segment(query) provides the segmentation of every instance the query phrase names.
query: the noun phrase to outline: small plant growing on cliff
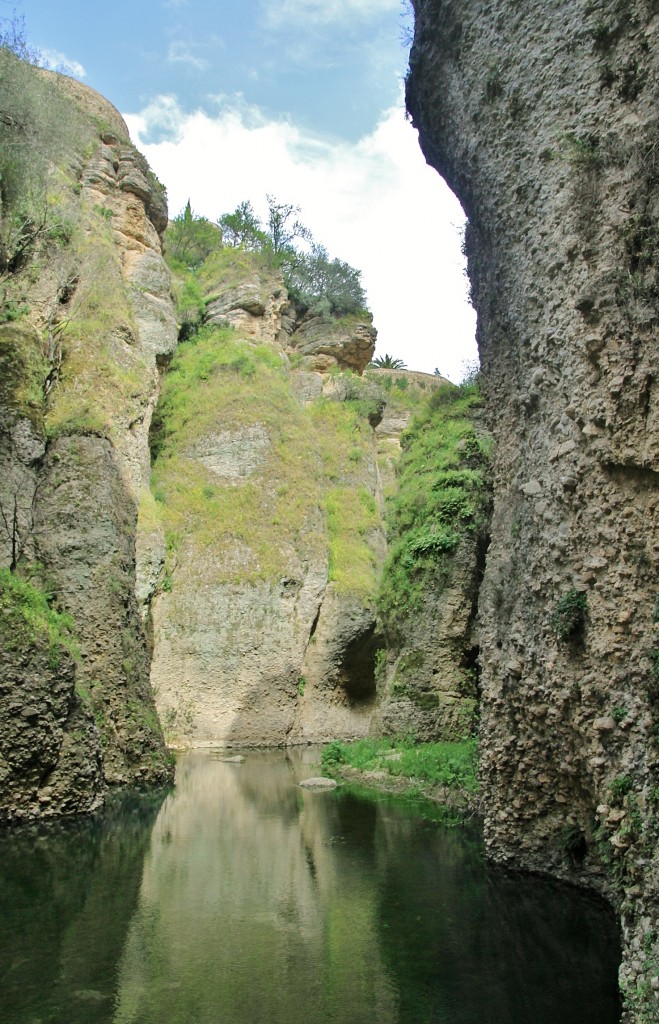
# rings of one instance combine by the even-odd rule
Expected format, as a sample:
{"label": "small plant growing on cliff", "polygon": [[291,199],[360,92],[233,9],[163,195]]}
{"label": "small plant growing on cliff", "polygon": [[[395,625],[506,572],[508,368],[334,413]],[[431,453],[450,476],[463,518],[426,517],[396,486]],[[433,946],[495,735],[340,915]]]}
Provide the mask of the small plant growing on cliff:
{"label": "small plant growing on cliff", "polygon": [[588,846],[586,838],[582,831],[577,825],[565,827],[561,836],[561,844],[564,851],[574,866],[582,865],[588,850]]}
{"label": "small plant growing on cliff", "polygon": [[587,611],[587,597],[585,593],[572,588],[557,602],[551,617],[551,627],[560,641],[565,643],[579,639],[582,635],[585,627]]}
{"label": "small plant growing on cliff", "polygon": [[76,661],[79,656],[79,648],[74,632],[73,620],[68,614],[59,612],[52,606],[52,597],[30,581],[13,573],[4,567],[0,572],[0,611],[6,627],[6,638],[3,642],[6,649],[13,649],[12,645],[19,649],[26,639],[33,643],[43,641],[49,647],[51,667],[57,668],[62,652],[66,652]]}
{"label": "small plant growing on cliff", "polygon": [[613,779],[609,787],[612,799],[620,799],[629,793],[633,787],[632,779],[629,776],[623,775]]}
{"label": "small plant growing on cliff", "polygon": [[488,103],[492,102],[497,98],[503,94],[503,83],[500,70],[497,65],[493,64],[489,67],[485,82],[485,98]]}

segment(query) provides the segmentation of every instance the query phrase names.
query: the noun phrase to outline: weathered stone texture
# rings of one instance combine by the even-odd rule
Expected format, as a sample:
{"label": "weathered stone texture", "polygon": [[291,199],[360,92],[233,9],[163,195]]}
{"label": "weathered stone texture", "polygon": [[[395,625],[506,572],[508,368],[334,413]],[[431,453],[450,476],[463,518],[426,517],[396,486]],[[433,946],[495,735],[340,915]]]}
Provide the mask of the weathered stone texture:
{"label": "weathered stone texture", "polygon": [[325,589],[317,617],[310,632],[301,668],[300,698],[288,742],[328,742],[337,738],[351,740],[366,736],[370,730],[376,701],[375,654],[383,642],[377,630],[374,604],[339,592],[331,582]]}
{"label": "weathered stone texture", "polygon": [[[656,604],[659,407],[656,373],[658,301],[657,258],[659,200],[658,95],[659,12],[654,1],[490,3],[483,0],[415,0],[417,20],[407,100],[425,154],[459,196],[469,218],[467,245],[486,395],[496,441],[495,502],[491,544],[480,602],[483,700],[481,729],[487,846],[492,856],[604,888],[621,907],[625,945],[621,977],[629,1021],[657,1012],[657,747]],[[586,627],[563,643],[551,615],[560,600],[573,591],[587,595]]]}
{"label": "weathered stone texture", "polygon": [[35,513],[34,530],[38,554],[65,610],[73,616],[82,653],[77,678],[86,691],[100,731],[103,744],[105,778],[110,783],[161,783],[170,776],[170,767],[164,754],[161,733],[150,692],[148,655],[135,601],[135,553],[136,509],[124,486],[110,443],[105,438],[72,436],[60,438],[50,445],[42,468]]}
{"label": "weathered stone texture", "polygon": [[[163,193],[142,156],[130,144],[125,124],[116,110],[93,90],[60,76],[35,70],[34,74],[48,74],[52,89],[62,91],[88,120],[88,137],[80,140],[79,152],[66,153],[69,165],[50,169],[57,177],[58,210],[69,228],[57,246],[38,238],[31,259],[11,283],[25,295],[26,315],[15,324],[3,324],[0,341],[0,502],[3,512],[18,504],[17,530],[0,529],[0,565],[12,567],[16,536],[19,562],[39,561],[59,607],[73,614],[82,660],[75,670],[81,696],[73,695],[72,667],[63,661],[59,672],[47,666],[45,658],[5,646],[4,686],[20,687],[21,701],[39,714],[23,718],[19,749],[35,746],[21,783],[19,759],[13,767],[12,817],[30,817],[39,805],[45,814],[89,812],[98,804],[104,786],[98,775],[101,763],[106,782],[153,783],[172,777],[149,687],[148,650],[135,603],[135,543],[138,500],[150,474],[148,430],[159,387],[158,362],[176,347],[177,329],[159,235],[168,223]],[[14,736],[11,707],[1,731]]]}
{"label": "weathered stone texture", "polygon": [[75,690],[76,669],[71,657],[62,650],[54,657],[45,638],[16,649],[16,623],[0,617],[0,720],[2,727],[0,742],[0,823],[17,823],[57,816],[66,816],[92,812],[102,804],[104,790],[100,741],[94,722]]}
{"label": "weathered stone texture", "polygon": [[420,742],[439,740],[459,740],[473,733],[477,706],[476,657],[478,650],[474,619],[482,562],[483,535],[475,533],[464,536],[452,558],[449,572],[444,566],[424,580],[421,603],[410,612],[397,636],[388,637],[388,659],[381,671],[378,706],[373,719],[373,732],[391,736],[412,735]]}
{"label": "weathered stone texture", "polygon": [[374,354],[377,333],[371,323],[353,316],[337,320],[331,320],[321,317],[310,317],[302,321],[297,327],[290,340],[290,347],[305,359],[309,366],[315,370],[326,371],[337,365],[342,369],[349,369],[361,374]]}

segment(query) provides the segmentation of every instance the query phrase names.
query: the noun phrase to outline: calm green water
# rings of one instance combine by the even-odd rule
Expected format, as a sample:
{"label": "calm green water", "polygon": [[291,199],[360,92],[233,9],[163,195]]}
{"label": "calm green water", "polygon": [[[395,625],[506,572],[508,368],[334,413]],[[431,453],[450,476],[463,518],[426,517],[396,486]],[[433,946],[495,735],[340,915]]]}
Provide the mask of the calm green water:
{"label": "calm green water", "polygon": [[179,760],[176,791],[159,800],[132,797],[115,806],[98,823],[49,829],[37,836],[0,835],[0,1024],[392,1024],[614,1024],[618,1018],[615,984],[618,950],[614,923],[601,906],[576,892],[534,880],[508,876],[485,865],[477,829],[447,828],[390,799],[369,798],[342,790],[320,794],[299,789],[296,781],[312,774],[309,754],[251,753],[243,765],[226,764],[213,754],[190,754]]}

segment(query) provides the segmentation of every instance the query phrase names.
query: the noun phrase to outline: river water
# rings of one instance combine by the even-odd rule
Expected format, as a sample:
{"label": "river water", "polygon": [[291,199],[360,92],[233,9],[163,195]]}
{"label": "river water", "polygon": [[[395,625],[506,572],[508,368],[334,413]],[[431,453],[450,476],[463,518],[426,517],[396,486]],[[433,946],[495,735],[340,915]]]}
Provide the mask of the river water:
{"label": "river water", "polygon": [[52,827],[29,834],[0,834],[0,1024],[438,1024],[616,1024],[616,970],[619,951],[614,921],[601,904],[577,891],[534,879],[508,874],[485,864],[478,826],[444,826],[430,806],[341,787],[333,792],[305,792],[296,783],[317,772],[308,751],[247,753],[244,764],[226,764],[219,753],[194,753],[179,757],[176,790],[158,797],[130,796],[118,800],[98,822]]}

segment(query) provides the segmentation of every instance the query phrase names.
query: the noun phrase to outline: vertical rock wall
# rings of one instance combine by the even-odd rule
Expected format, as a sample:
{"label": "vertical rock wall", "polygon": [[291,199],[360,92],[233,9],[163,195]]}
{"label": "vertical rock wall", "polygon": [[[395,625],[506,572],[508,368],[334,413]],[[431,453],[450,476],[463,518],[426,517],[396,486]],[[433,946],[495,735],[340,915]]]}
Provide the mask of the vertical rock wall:
{"label": "vertical rock wall", "polygon": [[[149,686],[149,655],[135,600],[136,529],[138,505],[149,478],[148,430],[161,379],[158,364],[176,346],[177,328],[159,236],[168,222],[163,190],[131,143],[120,115],[105,99],[74,80],[20,65],[16,73],[24,76],[25,111],[15,129],[19,154],[26,131],[43,160],[43,171],[34,186],[47,211],[23,257],[4,273],[0,333],[0,567],[25,573],[53,597],[57,608],[72,615],[80,653],[75,666],[67,654],[58,670],[48,665],[46,641],[30,639],[22,648],[8,629],[2,632],[1,729],[0,764],[6,777],[1,813],[14,818],[38,816],[40,812],[70,814],[89,811],[100,803],[105,783],[159,783],[172,776]],[[50,135],[57,134],[61,116],[77,127],[71,142],[49,157]],[[22,762],[15,751],[32,752]],[[1,109],[13,99],[8,92]],[[20,602],[11,614],[21,615]]]}
{"label": "vertical rock wall", "polygon": [[621,908],[624,945],[621,979],[628,1020],[657,1020],[659,979],[657,936],[657,700],[657,532],[659,413],[657,378],[659,159],[658,85],[659,9],[655,0],[528,2],[469,0],[415,0],[416,30],[406,99],[426,158],[458,193],[469,219],[467,246],[485,388],[496,446],[492,539],[480,601],[483,699],[481,736],[487,843],[491,856],[605,889]]}
{"label": "vertical rock wall", "polygon": [[[373,420],[382,411],[378,388],[338,372],[342,347],[330,323],[322,362],[329,360],[337,372],[326,376],[313,368],[317,355],[309,355],[308,369],[293,369],[279,342],[279,323],[271,317],[272,299],[281,299],[282,285],[270,299],[257,278],[234,289],[229,278],[219,285],[232,304],[249,302],[253,324],[229,332],[220,325],[181,345],[165,379],[153,431],[155,516],[159,516],[167,548],[161,571],[153,573],[146,602],[153,631],[152,685],[167,737],[175,746],[276,745],[358,737],[367,733],[375,701],[375,589],[384,549]],[[140,535],[154,538],[153,522],[145,510],[140,520]],[[210,319],[225,319],[216,304]]]}

